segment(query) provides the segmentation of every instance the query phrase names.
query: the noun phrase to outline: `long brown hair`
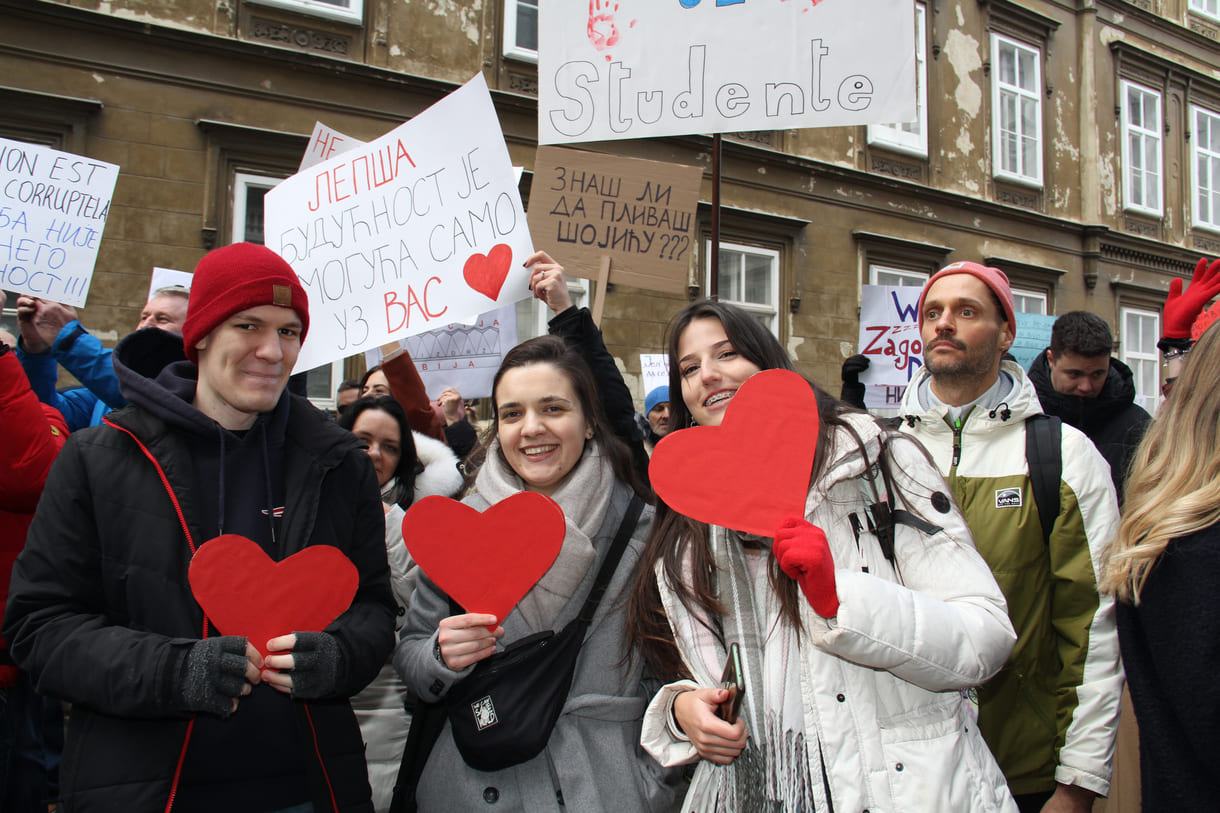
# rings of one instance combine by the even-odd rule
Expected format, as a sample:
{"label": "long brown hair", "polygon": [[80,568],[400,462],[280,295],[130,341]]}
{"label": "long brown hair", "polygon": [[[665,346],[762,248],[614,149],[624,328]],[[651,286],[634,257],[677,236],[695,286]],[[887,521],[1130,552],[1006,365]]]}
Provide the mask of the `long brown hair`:
{"label": "long brown hair", "polygon": [[[655,568],[658,561],[663,565],[659,577],[664,579],[688,611],[717,625],[725,610],[715,596],[715,564],[710,551],[708,525],[674,512],[658,498],[656,516],[637,570],[627,606],[629,643],[639,649],[653,673],[667,681],[685,674],[660,597]],[[676,432],[690,423],[691,416],[683,398],[678,360],[678,345],[683,332],[693,320],[710,317],[719,320],[735,350],[761,369],[795,369],[792,360],[773,335],[757,320],[740,308],[711,300],[701,300],[689,304],[673,317],[667,330],[670,393],[670,424]],[[810,382],[818,407],[820,422],[812,479],[816,482],[833,453],[833,438],[836,428],[847,425],[840,416],[854,410]],[[782,614],[799,631],[801,597],[796,583],[782,572],[775,557],[770,557],[768,574],[772,587],[780,600]],[[690,561],[692,581],[687,584],[684,563]]]}
{"label": "long brown hair", "polygon": [[1220,386],[1220,325],[1209,327],[1187,357],[1184,368],[1169,397],[1148,428],[1132,462],[1125,488],[1123,513],[1100,588],[1103,593],[1116,594],[1120,600],[1138,604],[1141,591],[1152,568],[1173,540],[1220,522]]}
{"label": "long brown hair", "polygon": [[[585,420],[598,442],[603,456],[610,465],[617,480],[626,484],[647,501],[652,501],[651,492],[642,481],[633,461],[630,449],[613,432],[601,404],[593,374],[583,357],[560,337],[547,335],[525,341],[511,349],[506,355],[493,380],[492,391],[493,419],[481,437],[480,448],[467,459],[467,485],[472,485],[475,479],[478,465],[485,459],[486,451],[498,432],[498,386],[504,374],[509,370],[534,364],[548,364],[554,367],[569,381],[577,398]],[[503,457],[503,449],[498,453]]]}

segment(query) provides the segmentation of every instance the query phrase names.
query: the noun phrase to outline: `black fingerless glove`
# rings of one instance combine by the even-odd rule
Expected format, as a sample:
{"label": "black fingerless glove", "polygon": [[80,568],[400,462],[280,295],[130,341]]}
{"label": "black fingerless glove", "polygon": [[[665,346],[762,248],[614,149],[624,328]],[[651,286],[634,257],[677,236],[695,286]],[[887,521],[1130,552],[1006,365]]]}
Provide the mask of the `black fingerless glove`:
{"label": "black fingerless glove", "polygon": [[248,661],[245,653],[247,644],[245,637],[221,636],[201,640],[192,645],[182,667],[180,697],[187,711],[215,714],[221,717],[228,717],[233,711],[233,699],[241,697],[246,683],[245,672]]}
{"label": "black fingerless glove", "polygon": [[335,691],[339,672],[340,650],[334,635],[324,632],[295,632],[296,644],[293,649],[292,697],[304,699],[317,699],[333,695]]}

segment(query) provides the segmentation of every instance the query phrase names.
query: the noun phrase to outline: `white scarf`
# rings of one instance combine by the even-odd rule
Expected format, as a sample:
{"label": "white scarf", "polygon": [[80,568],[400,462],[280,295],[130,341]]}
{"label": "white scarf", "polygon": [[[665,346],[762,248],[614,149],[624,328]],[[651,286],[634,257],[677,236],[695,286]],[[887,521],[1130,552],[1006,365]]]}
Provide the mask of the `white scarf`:
{"label": "white scarf", "polygon": [[[709,543],[716,568],[716,592],[726,612],[722,618],[723,644],[701,620],[686,609],[666,585],[661,567],[657,570],[663,603],[673,626],[676,642],[693,679],[701,686],[718,686],[726,659],[726,643],[738,642],[747,686],[741,713],[749,732],[747,747],[737,759],[725,767],[702,759],[683,809],[714,811],[814,811],[823,809],[822,776],[811,771],[810,750],[819,748],[817,741],[808,742],[802,705],[800,653],[795,631],[783,618],[779,602],[767,574],[772,554],[767,552],[750,564],[736,532],[710,525]],[[689,580],[689,559],[684,566]],[[711,774],[700,779],[699,772]]]}
{"label": "white scarf", "polygon": [[[591,539],[600,529],[615,486],[615,477],[596,440],[588,440],[579,460],[552,496],[564,512],[566,531],[562,547],[553,564],[517,606],[528,626],[535,631],[551,629],[557,617],[580,585],[597,557]],[[526,489],[523,480],[506,462],[500,450],[499,439],[495,438],[489,446],[485,461],[476,478],[475,492],[491,506]]]}

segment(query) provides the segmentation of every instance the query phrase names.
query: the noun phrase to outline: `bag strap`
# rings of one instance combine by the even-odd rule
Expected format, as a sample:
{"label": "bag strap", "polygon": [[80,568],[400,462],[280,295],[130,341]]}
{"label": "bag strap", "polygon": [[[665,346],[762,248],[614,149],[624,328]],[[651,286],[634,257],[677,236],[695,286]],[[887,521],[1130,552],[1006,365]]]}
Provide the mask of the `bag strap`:
{"label": "bag strap", "polygon": [[1039,515],[1044,541],[1049,543],[1054,523],[1060,511],[1060,486],[1062,475],[1062,452],[1061,448],[1062,428],[1061,419],[1055,416],[1041,414],[1028,417],[1025,422],[1026,456],[1032,493]]}
{"label": "bag strap", "polygon": [[589,625],[616,569],[633,531],[643,510],[644,503],[638,494],[633,494],[632,499],[626,510],[610,548],[581,611],[577,619],[585,626]]}

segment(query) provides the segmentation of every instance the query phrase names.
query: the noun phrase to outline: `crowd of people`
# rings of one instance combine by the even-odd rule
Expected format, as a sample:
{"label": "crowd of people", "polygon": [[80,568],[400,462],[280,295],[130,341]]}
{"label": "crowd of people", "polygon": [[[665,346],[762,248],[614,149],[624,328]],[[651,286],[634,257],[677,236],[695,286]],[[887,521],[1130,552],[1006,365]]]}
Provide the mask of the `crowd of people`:
{"label": "crowd of people", "polygon": [[[666,339],[668,382],[644,392],[642,414],[588,310],[572,305],[562,266],[543,251],[527,259],[532,293],[552,311],[547,334],[508,350],[494,378],[485,428],[452,387],[431,399],[409,354],[399,349],[338,390],[334,417],[314,408],[289,379],[310,324],[308,297],[291,268],[269,248],[241,242],[205,254],[190,287],[154,290],[135,330],[109,351],[64,304],[18,297],[19,337],[0,333],[0,523],[0,585],[6,598],[0,651],[0,810],[234,811],[241,813],[503,809],[522,811],[1086,811],[1110,790],[1125,678],[1136,711],[1144,810],[1212,810],[1217,617],[1207,601],[1220,565],[1220,334],[1200,316],[1220,288],[1220,262],[1200,262],[1188,287],[1171,287],[1163,346],[1175,382],[1154,418],[1135,404],[1131,370],[1111,356],[1113,334],[1100,316],[1077,310],[1056,319],[1049,346],[1027,372],[1008,355],[1018,331],[1013,295],[1004,272],[972,262],[951,263],[927,280],[916,309],[925,360],[892,419],[863,410],[860,355],[844,362],[842,399],[807,381],[819,421],[803,508],[762,534],[709,523],[671,508],[650,487],[648,461],[668,434],[718,425],[752,375],[797,367],[773,334],[745,310],[713,300],[692,301],[671,318]],[[482,513],[525,492],[544,495],[563,511],[563,535],[553,562],[503,617],[464,607],[413,560],[407,511],[424,497],[453,497]],[[351,604],[323,629],[291,629],[265,641],[221,631],[193,593],[189,566],[199,547],[228,534],[244,536],[276,563],[322,544],[339,550],[357,573]],[[732,501],[748,490],[735,471],[702,471],[687,487]],[[501,730],[495,747],[471,734],[470,722]],[[83,386],[57,390],[60,365]],[[746,419],[784,422],[783,409]],[[743,447],[741,455],[790,453]]]}

